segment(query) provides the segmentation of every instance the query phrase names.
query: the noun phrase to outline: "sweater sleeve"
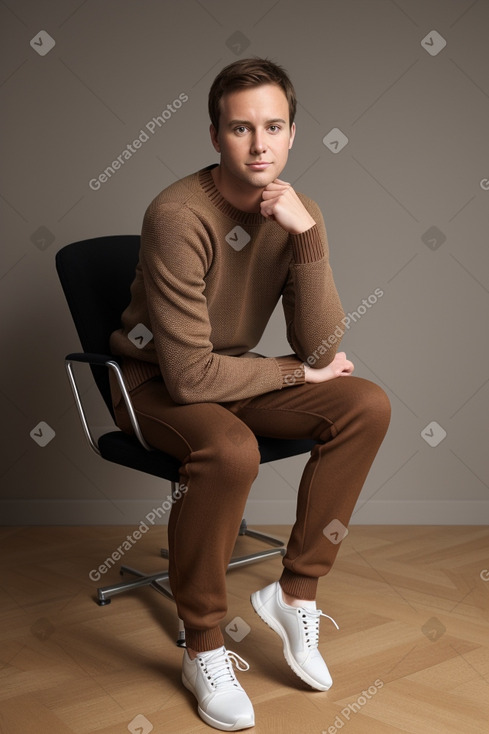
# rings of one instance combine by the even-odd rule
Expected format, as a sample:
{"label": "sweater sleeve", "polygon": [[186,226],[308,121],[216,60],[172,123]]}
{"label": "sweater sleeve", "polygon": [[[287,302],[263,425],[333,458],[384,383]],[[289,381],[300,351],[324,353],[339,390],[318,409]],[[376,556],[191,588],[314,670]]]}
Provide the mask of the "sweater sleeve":
{"label": "sweater sleeve", "polygon": [[314,219],[316,224],[304,233],[290,236],[292,255],[287,282],[283,291],[282,303],[287,327],[287,339],[296,355],[304,362],[315,368],[325,367],[333,360],[344,332],[342,321],[344,314],[335,284],[329,261],[329,250],[326,232],[321,212],[315,203],[308,199],[307,207]]}
{"label": "sweater sleeve", "polygon": [[140,259],[145,285],[146,297],[156,353],[163,378],[173,401],[182,404],[200,402],[225,402],[247,398],[304,382],[304,367],[295,355],[276,358],[221,355],[213,351],[212,334],[205,293],[205,276],[212,264],[212,249],[204,223],[194,214],[176,205],[165,204],[148,208],[143,224]]}

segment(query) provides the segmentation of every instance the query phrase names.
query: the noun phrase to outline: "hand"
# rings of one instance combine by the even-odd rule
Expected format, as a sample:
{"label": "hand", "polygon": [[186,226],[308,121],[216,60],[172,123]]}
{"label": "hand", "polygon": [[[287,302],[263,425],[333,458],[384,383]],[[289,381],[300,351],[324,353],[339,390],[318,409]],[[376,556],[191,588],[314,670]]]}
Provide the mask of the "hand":
{"label": "hand", "polygon": [[290,184],[279,179],[276,179],[266,186],[262,193],[262,201],[260,205],[261,214],[268,219],[274,220],[285,230],[293,234],[301,234],[315,225],[315,221],[304,206]]}
{"label": "hand", "polygon": [[309,365],[305,365],[305,383],[319,383],[339,377],[350,375],[354,369],[353,363],[346,358],[345,352],[338,352],[335,356],[331,363],[326,367],[318,369],[312,369]]}

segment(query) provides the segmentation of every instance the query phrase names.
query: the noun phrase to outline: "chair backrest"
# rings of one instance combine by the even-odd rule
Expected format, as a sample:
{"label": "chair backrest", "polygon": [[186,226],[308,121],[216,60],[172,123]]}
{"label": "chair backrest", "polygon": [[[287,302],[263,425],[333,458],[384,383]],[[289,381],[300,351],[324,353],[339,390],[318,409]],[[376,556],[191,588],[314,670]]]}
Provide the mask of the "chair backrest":
{"label": "chair backrest", "polygon": [[[72,243],[62,248],[56,255],[56,269],[84,352],[110,355],[109,339],[112,332],[121,326],[121,314],[130,301],[130,287],[135,275],[140,243],[139,235],[118,235],[100,237]],[[112,416],[113,414],[109,383],[108,369],[101,367],[91,367],[98,388]]]}

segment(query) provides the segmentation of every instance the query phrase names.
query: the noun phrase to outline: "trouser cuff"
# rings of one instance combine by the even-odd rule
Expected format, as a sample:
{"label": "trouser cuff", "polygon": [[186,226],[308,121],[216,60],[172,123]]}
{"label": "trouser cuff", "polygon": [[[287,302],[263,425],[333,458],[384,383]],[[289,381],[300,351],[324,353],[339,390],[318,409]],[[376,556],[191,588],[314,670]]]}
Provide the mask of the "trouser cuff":
{"label": "trouser cuff", "polygon": [[216,649],[222,647],[224,644],[224,639],[220,627],[216,627],[208,630],[198,630],[185,627],[185,634],[186,646],[197,652],[204,652]]}
{"label": "trouser cuff", "polygon": [[279,582],[282,589],[285,593],[297,599],[312,601],[316,599],[317,588],[318,582],[318,578],[299,575],[294,573],[287,568],[284,568]]}

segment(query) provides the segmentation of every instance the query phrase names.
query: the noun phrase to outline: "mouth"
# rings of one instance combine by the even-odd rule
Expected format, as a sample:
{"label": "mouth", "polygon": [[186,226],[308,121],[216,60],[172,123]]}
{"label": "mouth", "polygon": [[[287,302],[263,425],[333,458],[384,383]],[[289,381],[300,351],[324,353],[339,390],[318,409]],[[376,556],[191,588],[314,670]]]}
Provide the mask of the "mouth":
{"label": "mouth", "polygon": [[249,169],[256,171],[262,171],[267,169],[271,164],[272,163],[266,162],[254,162],[246,164]]}

